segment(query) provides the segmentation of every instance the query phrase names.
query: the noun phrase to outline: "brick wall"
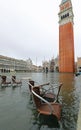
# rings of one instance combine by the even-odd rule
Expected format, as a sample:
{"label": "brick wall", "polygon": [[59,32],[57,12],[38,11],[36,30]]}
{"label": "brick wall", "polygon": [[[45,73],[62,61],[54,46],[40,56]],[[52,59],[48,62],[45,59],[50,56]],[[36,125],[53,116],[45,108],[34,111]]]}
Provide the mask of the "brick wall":
{"label": "brick wall", "polygon": [[69,23],[59,26],[59,71],[62,72],[73,72],[75,71],[74,67],[75,69],[74,62],[74,42],[73,29],[73,25],[70,21]]}

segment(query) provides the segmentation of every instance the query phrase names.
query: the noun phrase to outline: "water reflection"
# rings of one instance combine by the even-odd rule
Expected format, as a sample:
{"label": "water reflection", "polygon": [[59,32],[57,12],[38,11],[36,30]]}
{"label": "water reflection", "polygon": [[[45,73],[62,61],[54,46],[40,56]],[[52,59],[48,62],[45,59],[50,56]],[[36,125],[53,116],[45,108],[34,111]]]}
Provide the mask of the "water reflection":
{"label": "water reflection", "polygon": [[38,118],[38,114],[35,108],[33,103],[32,98],[30,95],[28,86],[27,85],[27,81],[23,81],[21,88],[19,87],[14,88],[16,89],[12,89],[12,87],[6,88],[1,88],[0,86],[0,118],[0,126],[1,130],[6,130],[4,129],[10,130],[14,130],[14,126],[15,126],[15,130],[55,130],[76,130],[77,124],[77,119],[79,107],[79,101],[81,97],[81,77],[79,77],[75,78],[74,74],[70,74],[48,73],[47,74],[43,73],[20,73],[16,75],[19,79],[23,77],[31,77],[31,78],[39,83],[43,83],[50,82],[53,84],[54,83],[62,82],[63,84],[63,86],[61,90],[59,98],[62,103],[62,117],[60,122],[58,122],[51,116],[52,117],[40,116]]}
{"label": "water reflection", "polygon": [[60,125],[56,117],[52,115],[48,116],[43,115],[39,115],[39,114],[36,110],[35,106],[32,99],[32,96],[30,96],[29,105],[28,104],[30,111],[31,109],[32,113],[31,118],[32,116],[31,121],[30,130],[45,130],[46,129],[47,130],[47,127],[49,129],[53,128],[57,128],[57,130],[60,129]]}
{"label": "water reflection", "polygon": [[60,82],[64,83],[63,84],[63,87],[61,92],[62,100],[62,105],[63,103],[62,108],[63,106],[62,113],[62,122],[63,128],[67,129],[65,130],[71,130],[69,129],[76,130],[76,126],[78,111],[78,109],[77,109],[79,105],[78,98],[76,94],[75,84],[75,80],[73,79],[75,79],[74,74],[60,74],[59,77]]}
{"label": "water reflection", "polygon": [[[64,74],[60,73],[62,74],[54,73],[56,74],[52,73],[50,73],[46,75],[43,75],[43,79],[46,83],[46,81],[50,81],[51,83],[55,83],[62,82],[63,84],[63,85],[60,95],[60,99],[62,102],[62,114],[61,123],[62,129],[67,130],[76,130],[76,126],[78,111],[79,104],[78,100],[78,96],[76,92],[75,83],[75,78],[74,74],[68,73]],[[55,126],[53,125],[55,125],[52,121],[52,125],[55,129]],[[44,124],[43,123],[39,123],[42,124],[44,127]],[[57,127],[58,129],[58,124]],[[47,125],[48,127],[48,124]]]}
{"label": "water reflection", "polygon": [[[37,128],[38,129],[34,128],[35,130],[39,130],[43,129],[41,130],[46,129],[50,129],[55,128],[59,129],[60,127],[59,123],[56,118],[57,117],[51,116],[53,115],[48,116],[40,115],[39,118],[37,114],[36,116],[34,112],[34,118],[32,127],[36,126]],[[32,128],[30,129],[32,130]]]}

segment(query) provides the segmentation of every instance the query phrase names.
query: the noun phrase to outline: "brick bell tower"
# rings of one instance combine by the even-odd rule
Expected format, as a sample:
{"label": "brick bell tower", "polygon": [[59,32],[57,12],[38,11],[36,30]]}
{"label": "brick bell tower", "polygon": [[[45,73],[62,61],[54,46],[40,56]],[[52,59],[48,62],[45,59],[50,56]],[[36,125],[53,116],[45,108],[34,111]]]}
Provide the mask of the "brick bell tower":
{"label": "brick bell tower", "polygon": [[71,0],[62,0],[62,1],[59,7],[60,7],[60,11],[58,15],[59,15],[59,72],[73,72],[71,73],[75,72],[75,68],[74,57],[74,38],[73,23],[73,16],[74,18],[73,12]]}

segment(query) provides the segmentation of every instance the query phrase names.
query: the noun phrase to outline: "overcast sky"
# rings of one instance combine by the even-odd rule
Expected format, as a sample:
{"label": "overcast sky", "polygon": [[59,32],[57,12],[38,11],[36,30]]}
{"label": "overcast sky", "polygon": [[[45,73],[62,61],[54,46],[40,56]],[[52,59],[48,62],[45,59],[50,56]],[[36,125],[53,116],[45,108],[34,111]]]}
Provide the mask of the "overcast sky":
{"label": "overcast sky", "polygon": [[[50,60],[53,56],[54,58],[58,55],[59,43],[59,27],[58,20],[59,22],[58,16],[59,10],[59,6],[61,2],[61,0],[1,0],[0,3],[0,55],[8,56],[11,57],[19,59],[23,59],[25,60],[29,58],[31,58],[34,64],[41,65],[43,60]],[[81,57],[81,0],[72,0],[73,9],[74,15],[74,36],[75,54],[75,60],[77,57]]]}

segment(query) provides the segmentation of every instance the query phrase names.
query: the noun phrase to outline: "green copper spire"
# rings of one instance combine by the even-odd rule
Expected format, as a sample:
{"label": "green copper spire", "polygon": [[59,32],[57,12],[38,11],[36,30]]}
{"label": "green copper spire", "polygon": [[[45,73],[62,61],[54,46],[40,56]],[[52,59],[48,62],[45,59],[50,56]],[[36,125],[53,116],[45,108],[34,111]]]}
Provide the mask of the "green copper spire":
{"label": "green copper spire", "polygon": [[62,3],[64,3],[68,1],[69,0],[62,0],[61,4]]}

